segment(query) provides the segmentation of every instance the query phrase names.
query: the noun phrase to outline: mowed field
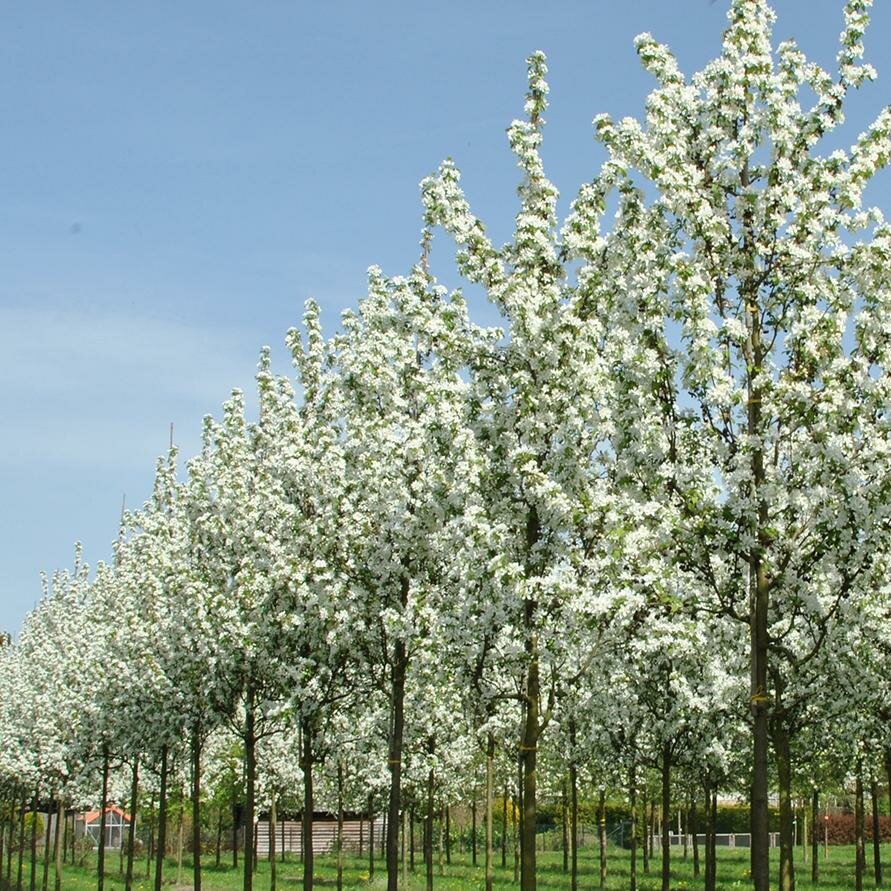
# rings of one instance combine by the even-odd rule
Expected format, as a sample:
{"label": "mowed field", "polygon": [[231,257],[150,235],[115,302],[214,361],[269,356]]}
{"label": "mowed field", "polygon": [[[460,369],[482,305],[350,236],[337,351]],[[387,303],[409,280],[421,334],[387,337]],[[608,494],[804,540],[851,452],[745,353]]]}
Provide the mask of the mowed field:
{"label": "mowed field", "polygon": [[[798,864],[797,887],[851,891],[854,887],[854,847],[831,847],[828,859],[820,858],[820,883],[815,885],[810,881],[810,864]],[[434,869],[434,886],[442,891],[480,891],[485,886],[482,862],[474,868],[468,855],[457,855],[441,874],[437,863]],[[718,849],[718,890],[750,888],[747,851],[743,850],[724,850]],[[343,888],[376,891],[386,887],[386,873],[378,869],[370,879],[367,858],[344,856]],[[569,889],[569,876],[563,872],[561,852],[539,853],[538,887],[544,891]],[[203,870],[202,884],[205,891],[240,891],[243,880],[242,871],[229,865],[215,867],[212,860]],[[612,847],[609,851],[609,872],[607,884],[608,891],[628,891],[630,859],[627,851]],[[693,878],[692,858],[684,861],[680,855],[672,867],[671,891],[692,891],[703,887],[702,877]],[[88,862],[84,867],[66,866],[63,881],[65,891],[91,891],[96,888],[96,877]],[[302,881],[302,865],[297,858],[277,862],[277,884],[279,891],[298,891]],[[597,851],[580,851],[579,891],[596,891],[599,886]],[[178,884],[176,860],[167,861],[165,886],[184,891],[192,886],[190,860],[184,859]],[[321,888],[336,888],[336,861],[334,857],[316,856],[316,884]],[[640,861],[638,867],[638,888],[642,891],[657,891],[661,886],[657,863],[651,863],[650,873],[644,873]],[[515,891],[512,864],[504,871],[498,860],[495,872],[495,888],[501,891]],[[117,857],[112,854],[105,880],[105,891],[123,891],[123,881],[117,870]],[[270,879],[269,862],[264,860],[259,863],[254,882],[255,891],[268,891]],[[409,871],[409,891],[423,891],[425,884],[422,861],[417,857],[415,872]],[[152,891],[152,881],[146,876],[144,860],[138,867],[134,891]],[[883,846],[883,862],[891,884],[891,844]],[[868,868],[864,888],[873,888],[872,850],[868,848]],[[28,891],[30,884],[29,869],[24,864],[23,891]],[[36,889],[40,891],[43,875],[42,863],[36,877]],[[53,872],[50,868],[49,887],[53,887]],[[12,889],[16,888],[14,868]]]}

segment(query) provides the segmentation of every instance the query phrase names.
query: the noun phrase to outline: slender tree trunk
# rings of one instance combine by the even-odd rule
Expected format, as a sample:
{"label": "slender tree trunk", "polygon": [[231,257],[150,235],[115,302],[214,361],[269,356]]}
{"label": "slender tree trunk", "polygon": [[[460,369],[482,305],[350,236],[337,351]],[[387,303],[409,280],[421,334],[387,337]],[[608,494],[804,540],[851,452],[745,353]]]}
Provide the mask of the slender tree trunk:
{"label": "slender tree trunk", "polygon": [[192,776],[192,843],[193,871],[193,891],[201,891],[202,872],[201,867],[201,764],[202,745],[200,727],[197,723],[193,729],[191,740]]}
{"label": "slender tree trunk", "polygon": [[217,810],[217,826],[216,839],[215,862],[215,866],[219,869],[221,861],[222,840],[223,828],[223,810],[221,806]]}
{"label": "slender tree trunk", "polygon": [[282,863],[284,863],[286,859],[286,838],[285,834],[286,826],[286,819],[282,819],[280,822],[280,858]]}
{"label": "slender tree trunk", "polygon": [[269,836],[269,842],[267,854],[270,868],[270,878],[269,887],[270,891],[276,891],[277,877],[276,871],[277,863],[276,840],[277,814],[276,793],[273,788],[271,795],[270,802],[270,808],[268,824]]}
{"label": "slender tree trunk", "polygon": [[694,877],[699,877],[700,873],[700,865],[698,835],[698,814],[697,807],[695,792],[691,794],[691,802],[689,814],[689,834],[691,835],[693,858],[693,873]]}
{"label": "slender tree trunk", "polygon": [[794,867],[794,815],[791,790],[792,774],[791,753],[789,733],[783,721],[782,715],[778,713],[772,723],[772,734],[777,766],[779,793],[780,827],[780,851],[779,884],[780,891],[794,891],[795,886]]}
{"label": "slender tree trunk", "polygon": [[561,846],[562,856],[562,870],[565,875],[569,870],[569,850],[568,827],[568,820],[567,781],[564,775],[561,784],[561,814],[562,842]]}
{"label": "slender tree trunk", "polygon": [[254,830],[255,808],[256,752],[256,722],[254,693],[251,687],[247,692],[244,735],[246,793],[245,808],[244,853],[243,891],[252,891],[253,883],[255,848]]}
{"label": "slender tree trunk", "polygon": [[406,849],[409,832],[409,809],[404,807],[402,810],[402,889],[408,889],[408,858]]}
{"label": "slender tree trunk", "polygon": [[48,891],[50,854],[52,815],[52,806],[47,808],[47,816],[44,837],[43,867],[42,886],[42,891]]}
{"label": "slender tree trunk", "polygon": [[17,891],[21,891],[23,884],[23,870],[24,858],[25,836],[25,823],[27,803],[27,799],[23,799],[20,811],[17,868],[17,881],[16,883]]}
{"label": "slender tree trunk", "polygon": [[[489,732],[487,739],[486,760],[486,842],[485,865],[485,891],[492,891],[494,879],[493,821],[493,810],[494,800],[493,779],[495,740],[493,732]],[[426,891],[432,891],[431,887]]]}
{"label": "slender tree trunk", "polygon": [[375,846],[374,827],[373,795],[369,794],[368,799],[369,827],[369,879],[373,879],[374,875],[375,861],[374,850]]}
{"label": "slender tree trunk", "polygon": [[819,841],[818,837],[819,817],[819,791],[815,786],[812,791],[811,804],[811,821],[812,825],[811,844],[811,880],[813,885],[817,885],[819,881],[819,851],[818,847]]}
{"label": "slender tree trunk", "polygon": [[638,838],[638,819],[636,762],[632,760],[629,777],[629,789],[631,846],[630,875],[629,891],[637,891],[637,860]]}
{"label": "slender tree trunk", "polygon": [[883,883],[881,855],[881,833],[879,815],[879,796],[878,783],[874,774],[871,779],[871,796],[872,830],[875,887],[882,887]]}
{"label": "slender tree trunk", "polygon": [[864,795],[862,777],[862,759],[858,758],[857,766],[855,792],[855,839],[856,851],[855,874],[855,891],[863,891],[863,883],[866,865],[865,844],[865,830]]}
{"label": "slender tree trunk", "polygon": [[[403,747],[405,683],[408,664],[408,656],[405,641],[401,638],[396,640],[391,665],[391,728],[389,745],[390,793],[388,809],[387,862],[387,891],[398,891],[398,882],[399,829],[401,805],[402,756]],[[403,576],[401,583],[401,601],[403,605],[407,604],[409,585],[408,576]]]}
{"label": "slender tree trunk", "polygon": [[43,831],[43,879],[40,885],[43,891],[47,891],[49,884],[50,838],[51,840],[50,831],[52,827],[52,812],[53,810],[52,805],[46,809],[46,825]]}
{"label": "slender tree trunk", "polygon": [[472,820],[471,827],[471,844],[472,862],[473,866],[477,866],[477,812],[476,789],[473,789],[473,797],[471,801],[471,816]]}
{"label": "slender tree trunk", "polygon": [[240,825],[241,816],[238,805],[235,798],[233,799],[232,843],[232,863],[233,869],[238,869],[238,861],[239,843],[238,836]]}
{"label": "slender tree trunk", "polygon": [[711,790],[711,800],[709,812],[709,854],[711,866],[711,891],[716,891],[717,885],[717,857],[716,853],[717,841],[717,797],[718,795],[717,786],[713,786]]}
{"label": "slender tree trunk", "polygon": [[579,841],[578,822],[578,775],[576,757],[576,723],[574,718],[570,718],[569,727],[570,753],[569,777],[570,793],[570,891],[578,891],[578,845]]}
{"label": "slender tree trunk", "polygon": [[65,811],[64,800],[60,794],[57,803],[55,833],[54,856],[55,863],[54,874],[54,891],[61,891],[62,885],[62,859],[64,838],[63,828],[65,821]]}
{"label": "slender tree trunk", "polygon": [[445,810],[445,849],[446,863],[451,866],[451,838],[450,815],[450,807],[447,803]]}
{"label": "slender tree trunk", "polygon": [[[9,815],[8,828],[4,826],[3,831],[6,835],[7,840],[5,851],[5,881],[8,888],[10,883],[11,873],[12,852],[14,845],[14,839],[16,820],[16,802],[14,796],[12,796]],[[4,864],[4,859],[0,855],[0,872],[2,872]]]}
{"label": "slender tree trunk", "polygon": [[509,798],[508,795],[508,785],[505,781],[502,802],[503,807],[502,811],[501,842],[501,865],[502,869],[506,869],[507,861],[507,834],[508,824],[507,819]]}
{"label": "slender tree trunk", "polygon": [[180,787],[179,792],[180,804],[177,821],[177,862],[176,885],[181,887],[182,881],[183,850],[184,848],[184,810],[185,800],[184,789]]}
{"label": "slender tree trunk", "polygon": [[599,852],[599,886],[601,890],[606,888],[607,872],[607,853],[606,848],[607,844],[606,821],[606,793],[604,787],[599,790],[598,807],[598,830]]}
{"label": "slender tree trunk", "polygon": [[145,877],[149,878],[151,874],[151,864],[154,856],[155,848],[155,809],[154,794],[150,797],[149,816],[149,833],[148,842],[146,850],[146,864]]}
{"label": "slender tree trunk", "polygon": [[[435,774],[432,765],[428,771],[427,782],[427,796],[425,820],[424,845],[424,856],[426,876],[426,891],[432,891],[433,887],[433,833]],[[428,754],[433,755],[435,742],[431,736],[428,747]]]}
{"label": "slender tree trunk", "polygon": [[314,807],[313,766],[314,761],[313,742],[313,729],[311,720],[306,719],[302,720],[302,753],[301,764],[304,780],[304,798],[301,828],[302,832],[303,884],[303,891],[312,891],[314,878],[313,822]]}
{"label": "slender tree trunk", "polygon": [[164,859],[166,852],[167,804],[168,758],[168,748],[166,744],[162,747],[158,823],[156,850],[156,861],[154,881],[154,891],[161,891],[163,878]]}
{"label": "slender tree trunk", "polygon": [[711,836],[713,824],[712,803],[711,787],[707,783],[705,786],[705,803],[704,816],[705,820],[704,847],[705,866],[704,873],[704,891],[715,891],[716,876],[714,866],[712,859],[712,851]]}
{"label": "slender tree trunk", "polygon": [[521,824],[522,820],[522,761],[520,761],[518,771],[519,774],[516,799],[517,803],[516,810],[516,819],[514,823],[513,844],[514,854],[513,883],[519,883],[520,879],[520,866],[522,842]]}
{"label": "slender tree trunk", "polygon": [[409,809],[409,854],[410,868],[413,873],[415,870],[415,809],[413,804]]}
{"label": "slender tree trunk", "polygon": [[[9,813],[11,814],[8,822],[5,815],[0,823],[0,874],[2,874],[3,868],[5,861],[4,857],[7,851],[7,839],[8,829],[14,819],[14,813]],[[14,804],[11,809],[14,812]]]}
{"label": "slender tree trunk", "polygon": [[[753,723],[752,785],[750,794],[751,814],[751,870],[753,891],[769,891],[769,817],[768,806],[769,778],[768,767],[769,745],[768,649],[769,586],[764,557],[770,546],[769,507],[765,493],[766,483],[764,446],[756,445],[751,452],[752,495],[757,505],[756,543],[751,549],[748,559],[750,594],[750,664],[751,673],[750,701]],[[766,350],[764,345],[754,256],[752,210],[746,208],[743,213],[744,253],[748,268],[741,277],[740,290],[749,323],[749,335],[746,345],[747,381],[747,433],[757,443],[763,433],[763,385],[760,381]],[[748,190],[750,183],[749,165],[747,160],[741,172],[741,187]]]}
{"label": "slender tree trunk", "polygon": [[97,862],[97,885],[98,891],[103,891],[105,874],[106,827],[107,823],[108,791],[109,769],[109,747],[105,744],[102,751],[103,762],[102,771],[102,785],[100,811],[100,821]]}
{"label": "slender tree trunk", "polygon": [[661,859],[661,891],[670,891],[670,870],[671,866],[670,849],[670,829],[671,793],[670,783],[671,777],[671,744],[667,742],[662,746],[661,771],[661,810],[662,814],[661,839],[662,846]]}
{"label": "slender tree trunk", "polygon": [[[537,778],[537,748],[540,731],[539,720],[540,681],[539,672],[538,638],[534,631],[535,601],[527,600],[524,605],[525,615],[527,667],[525,689],[525,718],[521,746],[523,776],[521,840],[521,891],[536,891],[536,868]],[[534,521],[537,530],[537,515],[533,510]],[[537,531],[532,539],[537,540]]]}
{"label": "slender tree trunk", "polygon": [[444,848],[444,829],[445,823],[444,816],[444,812],[441,808],[438,822],[439,830],[439,848],[438,852],[439,856],[438,860],[439,870],[439,875],[444,877],[445,871]]}
{"label": "slender tree trunk", "polygon": [[343,887],[343,840],[344,806],[343,793],[344,785],[342,760],[338,757],[337,768],[337,804],[338,808],[337,827],[337,891],[342,891]]}
{"label": "slender tree trunk", "polygon": [[642,856],[644,873],[648,875],[650,866],[651,842],[655,827],[655,806],[651,809],[649,808],[646,794],[646,790],[644,790],[641,797],[641,833],[642,841],[641,852]]}
{"label": "slender tree trunk", "polygon": [[30,835],[30,891],[36,891],[36,868],[37,858],[36,854],[37,842],[37,819],[39,795],[36,791],[32,808],[32,817]]}

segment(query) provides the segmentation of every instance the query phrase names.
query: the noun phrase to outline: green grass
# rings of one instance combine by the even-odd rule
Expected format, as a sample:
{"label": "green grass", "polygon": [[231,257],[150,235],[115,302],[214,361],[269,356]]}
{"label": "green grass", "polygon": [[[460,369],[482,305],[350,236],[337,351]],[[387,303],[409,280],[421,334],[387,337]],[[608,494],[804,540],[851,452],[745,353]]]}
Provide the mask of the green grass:
{"label": "green grass", "polygon": [[[848,891],[854,887],[854,847],[830,847],[829,859],[820,858],[821,882],[814,886],[810,880],[810,864],[796,863],[797,888]],[[434,882],[437,891],[476,891],[484,885],[482,858],[476,868],[470,864],[468,855],[454,856],[441,877],[435,853]],[[749,887],[747,850],[718,850],[718,888],[722,891]],[[367,859],[345,856],[344,887],[364,891],[381,891],[387,884],[378,860],[373,881],[369,880]],[[569,884],[568,876],[562,872],[562,854],[557,851],[538,854],[538,887],[544,891],[565,891]],[[242,886],[242,872],[226,865],[216,868],[211,857],[203,872],[202,880],[205,891],[238,891]],[[625,891],[629,884],[630,857],[626,851],[610,847],[608,858],[609,875],[607,887],[612,891]],[[702,887],[702,878],[692,876],[692,857],[684,862],[679,849],[674,849],[671,889],[693,891]],[[65,866],[63,880],[64,891],[91,891],[96,888],[95,870],[85,867]],[[579,889],[589,891],[598,888],[598,862],[596,850],[586,849],[580,852]],[[302,865],[298,858],[278,863],[278,891],[299,891],[302,879]],[[316,882],[320,888],[333,888],[336,883],[336,862],[333,857],[316,857]],[[191,863],[184,859],[181,884],[176,886],[176,862],[170,859],[165,867],[165,885],[171,889],[191,887]],[[661,887],[657,863],[652,863],[649,875],[638,860],[638,888],[642,891],[653,891]],[[516,891],[511,859],[506,870],[500,868],[500,857],[496,854],[495,887],[501,891]],[[108,862],[105,891],[122,891],[123,881],[118,872],[118,856],[113,852]],[[409,873],[409,891],[424,891],[423,861],[417,856],[415,873]],[[254,881],[255,891],[267,891],[269,884],[269,863],[262,859]],[[153,891],[142,860],[135,871],[134,891]],[[891,882],[891,845],[883,845],[883,862]],[[30,889],[28,863],[24,868],[23,891]],[[865,888],[873,888],[872,870],[868,867]],[[42,868],[39,864],[37,872],[37,891],[42,887]],[[868,848],[868,865],[872,864],[872,849]],[[15,887],[15,866],[13,862],[12,891]],[[49,888],[53,888],[53,872],[51,867]]]}

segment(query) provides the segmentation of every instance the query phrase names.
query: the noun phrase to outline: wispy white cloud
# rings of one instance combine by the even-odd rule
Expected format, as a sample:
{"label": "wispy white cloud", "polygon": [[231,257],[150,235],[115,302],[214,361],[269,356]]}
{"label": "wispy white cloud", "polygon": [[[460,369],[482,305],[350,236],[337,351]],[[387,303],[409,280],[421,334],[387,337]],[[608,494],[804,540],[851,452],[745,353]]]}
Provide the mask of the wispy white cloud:
{"label": "wispy white cloud", "polygon": [[147,459],[163,449],[165,424],[170,420],[178,422],[188,441],[182,445],[195,449],[202,415],[215,412],[235,385],[250,391],[259,346],[252,333],[140,315],[0,307],[0,350],[3,371],[0,404],[6,435],[0,437],[0,461],[8,465],[121,466],[145,465]]}

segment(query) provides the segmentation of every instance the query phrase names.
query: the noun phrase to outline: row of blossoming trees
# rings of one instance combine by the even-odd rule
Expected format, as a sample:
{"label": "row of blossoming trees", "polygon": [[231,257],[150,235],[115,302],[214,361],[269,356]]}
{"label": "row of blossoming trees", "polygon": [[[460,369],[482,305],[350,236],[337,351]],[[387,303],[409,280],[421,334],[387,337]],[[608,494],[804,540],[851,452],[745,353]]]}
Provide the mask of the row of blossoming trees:
{"label": "row of blossoming trees", "polygon": [[[646,776],[658,776],[663,834],[673,807],[704,800],[703,826],[713,825],[716,791],[745,791],[751,806],[753,888],[768,889],[768,796],[779,794],[782,889],[793,888],[794,799],[806,789],[816,815],[821,787],[853,779],[859,793],[889,765],[891,689],[890,494],[891,227],[861,201],[865,188],[891,155],[891,113],[886,109],[847,151],[819,152],[843,119],[846,95],[874,74],[861,60],[870,0],[847,0],[836,73],[808,61],[792,41],[771,48],[773,13],[763,0],[732,0],[722,56],[688,80],[666,48],[643,34],[637,53],[657,82],[643,121],[596,118],[596,134],[608,157],[599,174],[580,189],[562,226],[540,153],[547,89],[543,54],[530,57],[526,115],[507,131],[522,173],[514,237],[498,249],[469,207],[450,161],[422,185],[425,220],[419,264],[402,278],[371,269],[367,295],[326,340],[314,304],[289,338],[297,384],[259,362],[259,417],[249,420],[239,391],[204,428],[202,452],[178,469],[175,448],[158,466],[154,493],[141,510],[124,514],[112,564],[57,573],[18,637],[0,656],[0,759],[7,867],[27,810],[48,799],[59,809],[114,799],[135,809],[141,790],[158,807],[156,887],[160,889],[170,789],[188,782],[194,815],[194,886],[200,887],[200,809],[207,792],[243,770],[245,890],[252,887],[255,810],[300,787],[306,816],[317,805],[386,811],[388,889],[397,888],[400,828],[409,798],[423,819],[428,888],[433,880],[434,817],[476,788],[485,814],[486,885],[492,887],[493,802],[502,791],[519,805],[520,884],[536,888],[536,806],[565,783],[574,826],[578,795],[628,795],[633,823],[644,824],[641,792]],[[464,297],[433,279],[433,233],[440,229],[458,243],[457,271],[490,301],[504,324],[499,330],[475,325]],[[305,844],[304,889],[313,885],[312,847]],[[716,885],[712,846],[706,852],[706,888]],[[669,845],[662,844],[663,890],[669,887]],[[856,882],[862,883],[866,856],[861,833]],[[638,825],[631,830],[635,888]],[[571,880],[577,880],[574,828]]]}

